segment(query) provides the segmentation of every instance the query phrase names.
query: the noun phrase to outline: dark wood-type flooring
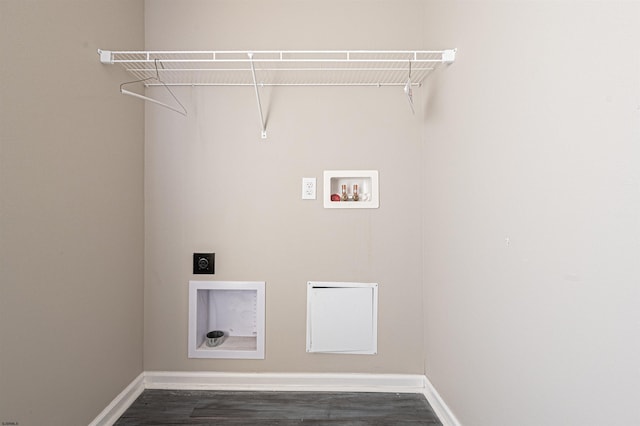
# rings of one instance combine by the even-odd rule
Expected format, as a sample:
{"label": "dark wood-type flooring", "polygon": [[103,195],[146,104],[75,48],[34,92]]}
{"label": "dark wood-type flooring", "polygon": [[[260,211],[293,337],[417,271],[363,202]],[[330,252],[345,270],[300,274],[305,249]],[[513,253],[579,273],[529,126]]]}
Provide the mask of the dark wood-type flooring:
{"label": "dark wood-type flooring", "polygon": [[145,390],[118,420],[115,426],[150,425],[288,425],[298,424],[359,426],[370,425],[442,425],[423,394],[385,393],[323,392],[277,392]]}

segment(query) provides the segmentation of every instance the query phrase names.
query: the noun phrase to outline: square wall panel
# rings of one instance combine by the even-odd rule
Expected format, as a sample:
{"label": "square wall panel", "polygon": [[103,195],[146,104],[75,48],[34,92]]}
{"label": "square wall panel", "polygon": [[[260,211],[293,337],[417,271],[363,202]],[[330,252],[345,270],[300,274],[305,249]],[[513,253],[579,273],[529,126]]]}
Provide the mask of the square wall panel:
{"label": "square wall panel", "polygon": [[341,353],[350,354],[375,354],[377,350],[377,309],[378,285],[373,283],[315,282],[308,282],[307,297],[307,352]]}

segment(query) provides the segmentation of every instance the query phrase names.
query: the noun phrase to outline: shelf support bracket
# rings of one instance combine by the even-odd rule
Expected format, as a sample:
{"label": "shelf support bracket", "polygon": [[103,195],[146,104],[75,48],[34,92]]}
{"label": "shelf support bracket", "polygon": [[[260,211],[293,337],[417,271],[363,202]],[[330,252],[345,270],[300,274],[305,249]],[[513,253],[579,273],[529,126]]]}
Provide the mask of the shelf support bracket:
{"label": "shelf support bracket", "polygon": [[261,104],[260,96],[258,87],[253,59],[253,53],[249,52],[248,55],[250,62],[253,80],[255,92],[257,100],[258,109],[261,127],[261,139],[267,139],[266,127],[266,123],[265,123],[262,109]]}
{"label": "shelf support bracket", "polygon": [[446,64],[450,64],[454,62],[455,62],[455,58],[457,49],[451,49],[447,50],[444,50],[442,54],[442,62]]}
{"label": "shelf support bracket", "polygon": [[98,55],[99,53],[101,63],[106,64],[113,64],[114,62],[112,52],[110,51],[98,49]]}

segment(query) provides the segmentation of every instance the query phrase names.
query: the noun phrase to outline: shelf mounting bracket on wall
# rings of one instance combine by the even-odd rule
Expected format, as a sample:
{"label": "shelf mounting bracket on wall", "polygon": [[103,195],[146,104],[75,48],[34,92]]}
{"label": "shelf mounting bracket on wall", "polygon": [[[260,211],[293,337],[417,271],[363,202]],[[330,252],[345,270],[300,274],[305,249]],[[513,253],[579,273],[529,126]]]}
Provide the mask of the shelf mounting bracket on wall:
{"label": "shelf mounting bracket on wall", "polygon": [[266,122],[265,122],[261,105],[261,101],[258,87],[257,82],[254,63],[253,58],[253,54],[254,53],[250,52],[247,54],[250,60],[250,63],[253,80],[253,84],[255,91],[257,102],[258,109],[261,128],[261,139],[267,139],[266,126]]}

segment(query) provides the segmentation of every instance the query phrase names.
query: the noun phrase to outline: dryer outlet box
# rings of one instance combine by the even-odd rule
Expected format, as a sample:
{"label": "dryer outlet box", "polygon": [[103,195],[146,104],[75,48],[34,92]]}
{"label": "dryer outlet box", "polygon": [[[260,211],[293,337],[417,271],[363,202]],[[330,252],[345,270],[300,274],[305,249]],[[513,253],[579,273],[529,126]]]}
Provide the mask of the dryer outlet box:
{"label": "dryer outlet box", "polygon": [[193,253],[193,274],[215,274],[215,253]]}

